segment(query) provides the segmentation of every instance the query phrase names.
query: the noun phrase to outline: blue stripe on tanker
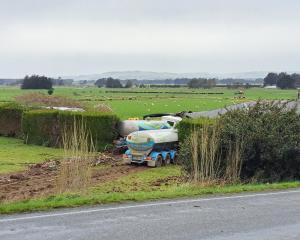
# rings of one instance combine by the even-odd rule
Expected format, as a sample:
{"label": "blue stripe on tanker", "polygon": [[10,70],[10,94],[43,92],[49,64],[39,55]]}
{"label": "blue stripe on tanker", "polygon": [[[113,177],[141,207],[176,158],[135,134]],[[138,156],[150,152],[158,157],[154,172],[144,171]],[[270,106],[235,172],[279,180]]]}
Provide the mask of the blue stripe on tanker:
{"label": "blue stripe on tanker", "polygon": [[127,141],[127,143],[126,141],[128,147],[134,150],[141,151],[145,151],[150,149],[153,148],[154,144],[155,144],[154,141],[147,142],[141,143],[135,143]]}

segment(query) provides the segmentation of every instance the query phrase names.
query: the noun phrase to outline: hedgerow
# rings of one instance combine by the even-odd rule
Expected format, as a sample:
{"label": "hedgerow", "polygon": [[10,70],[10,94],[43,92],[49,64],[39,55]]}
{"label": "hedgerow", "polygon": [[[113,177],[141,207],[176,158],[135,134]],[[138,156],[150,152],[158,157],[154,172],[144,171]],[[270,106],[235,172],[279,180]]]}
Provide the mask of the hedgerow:
{"label": "hedgerow", "polygon": [[4,136],[13,137],[21,137],[22,135],[21,124],[22,118],[22,114],[24,110],[24,109],[21,105],[14,103],[9,103],[1,105],[0,106],[0,135]]}
{"label": "hedgerow", "polygon": [[113,141],[117,136],[117,126],[119,121],[118,117],[114,114],[110,113],[92,112],[60,112],[58,117],[61,129],[70,129],[74,125],[74,121],[78,122],[82,122],[89,133],[92,139],[94,145],[97,150],[103,150],[106,145],[111,145]]}
{"label": "hedgerow", "polygon": [[61,131],[59,122],[58,117],[59,111],[53,110],[48,110],[42,109],[44,110],[33,110],[24,112],[23,116],[22,127],[24,138],[25,143],[32,144],[47,146],[52,146],[59,147],[61,140]]}
{"label": "hedgerow", "polygon": [[116,127],[119,120],[116,115],[109,113],[87,112],[73,112],[50,110],[34,110],[23,113],[23,130],[26,143],[56,147],[62,147],[62,135],[64,131],[67,131],[74,126],[74,121],[83,123],[88,131],[97,150],[103,150],[105,146],[112,143],[116,136]]}

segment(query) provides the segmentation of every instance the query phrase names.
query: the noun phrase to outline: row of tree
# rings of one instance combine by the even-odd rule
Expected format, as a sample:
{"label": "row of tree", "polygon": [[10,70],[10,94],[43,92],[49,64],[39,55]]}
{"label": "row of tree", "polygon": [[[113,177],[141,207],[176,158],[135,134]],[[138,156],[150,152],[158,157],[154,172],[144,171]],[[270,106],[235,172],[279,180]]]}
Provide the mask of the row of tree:
{"label": "row of tree", "polygon": [[[278,74],[270,72],[264,79],[264,86],[276,86],[282,89],[291,89],[295,88],[300,85],[300,74],[288,74],[284,72]],[[53,85],[64,85],[64,81],[61,79],[54,79],[44,76],[34,75],[27,76],[22,80],[21,89],[52,89]],[[98,79],[94,84],[99,87],[116,88],[129,88],[133,87],[134,83],[132,80],[129,80],[123,85],[120,80],[109,77],[110,78],[104,78]],[[216,86],[217,81],[216,79],[196,78],[188,80],[187,85],[190,88],[211,88]]]}
{"label": "row of tree", "polygon": [[45,76],[33,75],[29,76],[25,76],[25,77],[22,82],[21,87],[21,89],[52,89],[53,84],[52,79]]}
{"label": "row of tree", "polygon": [[29,76],[27,75],[20,81],[21,83],[21,88],[24,89],[52,89],[53,86],[59,86],[72,85],[73,81],[72,79],[64,79],[60,78],[60,77],[56,79],[47,77],[45,76],[33,75]]}
{"label": "row of tree", "polygon": [[[133,81],[129,80],[127,80],[124,86],[122,85],[121,80],[112,78],[100,78],[102,79],[98,79],[95,83],[95,85],[99,87],[114,88],[129,88],[133,87],[134,84]],[[215,79],[195,78],[193,79],[189,79],[189,81],[185,84],[190,88],[210,88],[216,86],[216,79]],[[140,87],[144,86],[143,85],[142,83]]]}
{"label": "row of tree", "polygon": [[[104,78],[98,79],[95,83],[95,85],[99,87],[114,88],[123,88],[123,86],[120,80],[109,77],[110,78]],[[128,80],[125,85],[124,87],[126,88],[130,88],[133,87],[133,82],[130,80]]]}
{"label": "row of tree", "polygon": [[191,79],[187,84],[188,87],[191,88],[211,88],[215,86],[216,86],[216,79],[212,79],[198,78],[193,78],[195,79]]}
{"label": "row of tree", "polygon": [[271,72],[264,78],[264,86],[275,86],[282,89],[293,89],[300,85],[300,74],[295,74],[297,73],[292,74],[288,74],[284,72],[279,73],[279,74]]}

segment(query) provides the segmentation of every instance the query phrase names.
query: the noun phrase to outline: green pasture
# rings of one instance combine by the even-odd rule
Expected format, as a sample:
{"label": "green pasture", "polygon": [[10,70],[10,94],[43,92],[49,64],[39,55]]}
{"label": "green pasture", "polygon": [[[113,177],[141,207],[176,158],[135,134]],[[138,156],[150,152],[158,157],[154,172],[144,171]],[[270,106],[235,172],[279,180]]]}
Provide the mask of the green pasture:
{"label": "green pasture", "polygon": [[58,149],[39,146],[33,145],[28,145],[24,144],[22,140],[12,138],[0,137],[0,173],[6,173],[20,171],[25,169],[30,164],[42,162],[52,159],[61,159],[63,155],[63,149]]}
{"label": "green pasture", "polygon": [[[113,111],[123,119],[130,117],[140,117],[146,114],[152,113],[190,111],[204,111],[219,108],[244,101],[248,101],[260,99],[295,99],[297,94],[297,90],[287,90],[271,89],[257,88],[243,89],[245,98],[241,99],[236,98],[240,95],[234,94],[239,90],[223,88],[201,89],[193,90],[186,88],[179,88],[125,89],[108,89],[92,87],[87,87],[83,88],[77,87],[57,87],[54,92],[54,96],[65,96],[77,100],[91,108],[103,103],[111,107]],[[47,93],[47,90],[22,90],[16,87],[2,87],[0,90],[0,103],[14,101],[15,97],[26,93],[35,92]],[[212,93],[220,93],[218,94],[210,94]]]}

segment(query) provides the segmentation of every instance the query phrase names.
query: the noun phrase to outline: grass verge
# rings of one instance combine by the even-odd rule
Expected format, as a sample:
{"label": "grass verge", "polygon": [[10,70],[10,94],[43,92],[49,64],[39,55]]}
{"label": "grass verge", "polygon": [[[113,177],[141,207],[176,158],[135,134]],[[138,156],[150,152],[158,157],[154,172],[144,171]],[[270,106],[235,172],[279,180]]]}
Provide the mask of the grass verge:
{"label": "grass verge", "polygon": [[52,196],[45,198],[28,200],[24,201],[0,204],[0,214],[9,214],[19,212],[25,212],[46,210],[67,207],[76,207],[84,205],[88,205],[125,202],[132,201],[142,201],[151,200],[201,196],[212,194],[228,194],[246,192],[256,192],[274,190],[279,190],[291,188],[300,188],[300,181],[294,182],[287,182],[268,184],[243,184],[219,186],[200,186],[189,183],[180,183],[176,177],[180,176],[180,167],[172,166],[162,168],[151,169],[129,175],[116,180],[98,185],[93,187],[85,194],[73,193]]}

